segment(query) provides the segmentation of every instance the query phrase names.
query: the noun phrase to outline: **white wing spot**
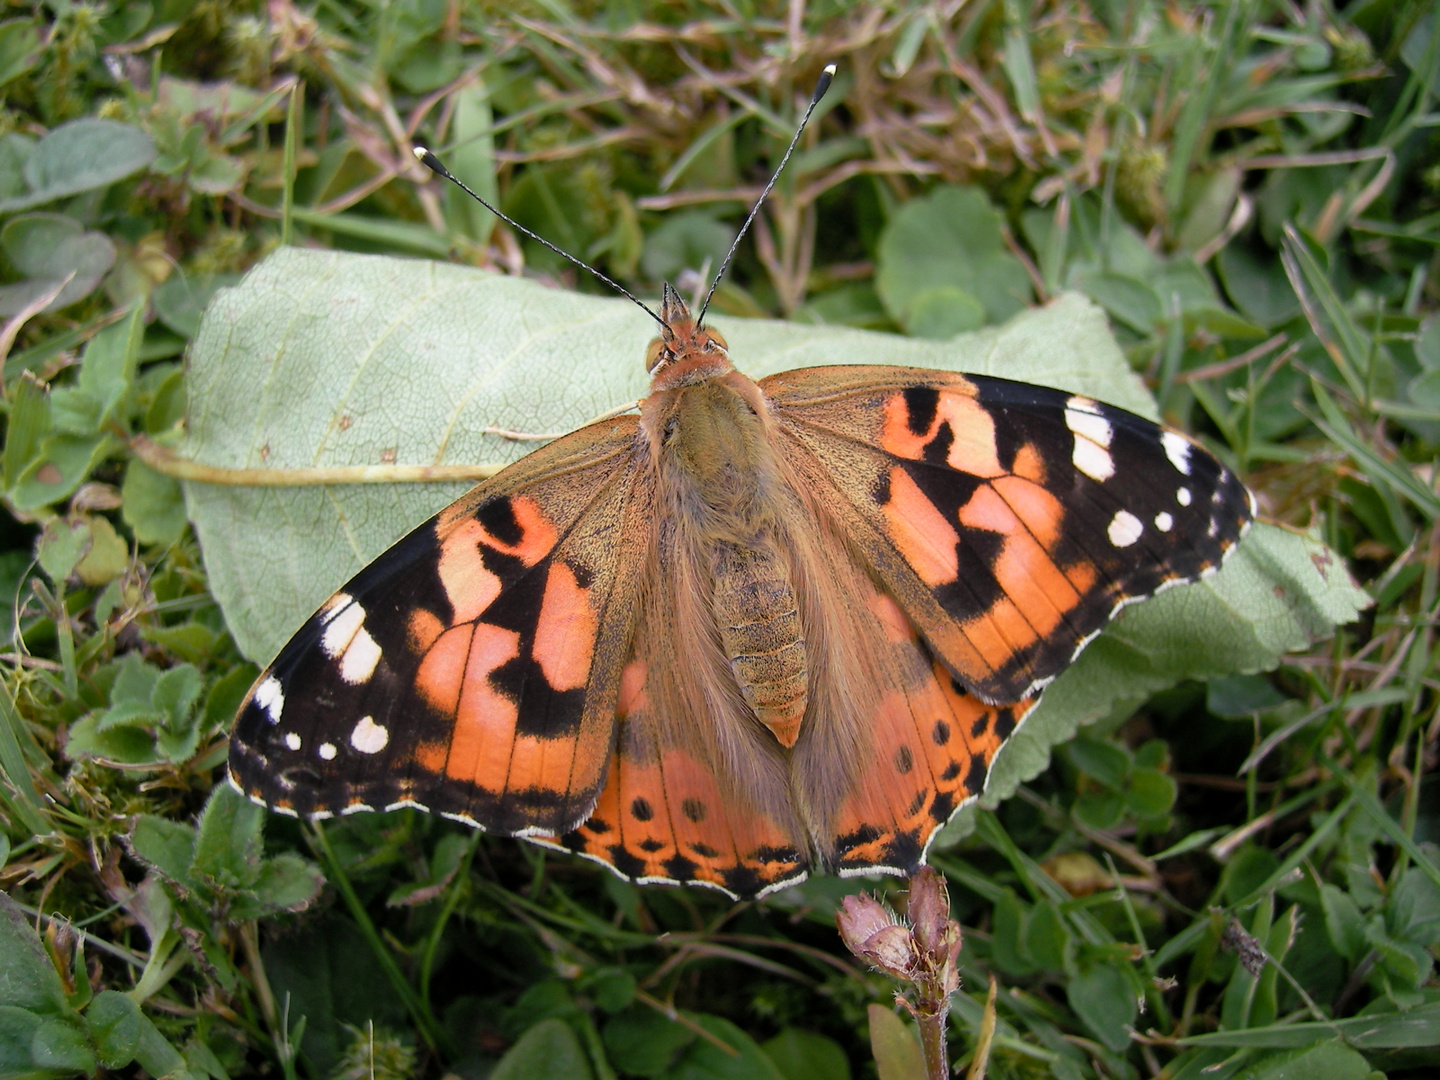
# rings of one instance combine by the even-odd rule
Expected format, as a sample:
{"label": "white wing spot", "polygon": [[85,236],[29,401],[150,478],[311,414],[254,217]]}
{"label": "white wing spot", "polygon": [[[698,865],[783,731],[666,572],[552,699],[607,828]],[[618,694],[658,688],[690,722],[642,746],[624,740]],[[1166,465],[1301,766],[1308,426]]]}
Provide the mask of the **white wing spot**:
{"label": "white wing spot", "polygon": [[1116,513],[1108,528],[1108,536],[1112,544],[1118,548],[1128,547],[1135,543],[1143,533],[1143,525],[1141,521],[1128,511],[1122,510]]}
{"label": "white wing spot", "polygon": [[1191,444],[1187,439],[1175,432],[1165,431],[1161,437],[1162,445],[1168,458],[1176,470],[1185,475],[1189,475],[1191,470],[1190,462]]}
{"label": "white wing spot", "polygon": [[[323,649],[327,656],[333,659],[342,656],[357,632],[361,629],[366,613],[360,604],[352,602],[347,595],[342,593],[335,596],[335,614],[325,617],[321,643]],[[342,607],[339,602],[342,596],[347,603]]]}
{"label": "white wing spot", "polygon": [[354,635],[345,649],[340,671],[343,681],[350,685],[362,684],[368,681],[373,674],[381,657],[381,649],[370,634],[362,626],[356,630]]}
{"label": "white wing spot", "polygon": [[1161,512],[1155,517],[1154,522],[1156,528],[1163,532],[1169,532],[1173,526],[1173,517],[1167,512]]}
{"label": "white wing spot", "polygon": [[1113,458],[1106,449],[1082,437],[1076,437],[1071,460],[1077,469],[1085,475],[1098,482],[1103,482],[1114,476],[1115,470]]}
{"label": "white wing spot", "polygon": [[371,716],[365,716],[357,723],[350,736],[350,743],[357,751],[367,754],[377,754],[388,744],[388,730],[382,725],[376,724]]}
{"label": "white wing spot", "polygon": [[1191,505],[1192,499],[1192,493],[1188,487],[1182,487],[1177,490],[1176,496],[1177,502],[1182,506],[1187,506]]}
{"label": "white wing spot", "polygon": [[337,754],[337,748],[333,743],[325,742],[318,747],[318,754],[321,759],[328,761],[333,760]]}
{"label": "white wing spot", "polygon": [[293,732],[290,732],[285,735],[284,741],[288,749],[292,751],[299,751],[302,745],[302,741],[299,735]]}
{"label": "white wing spot", "polygon": [[1075,435],[1071,461],[1079,471],[1099,483],[1109,479],[1115,474],[1114,460],[1108,450],[1113,438],[1113,428],[1109,421],[1099,414],[1096,405],[1085,399],[1072,397],[1067,403],[1065,418],[1067,427]]}
{"label": "white wing spot", "polygon": [[254,696],[254,700],[260,707],[272,724],[278,723],[282,715],[284,704],[284,696],[283,689],[280,683],[273,675],[269,675],[257,687]]}

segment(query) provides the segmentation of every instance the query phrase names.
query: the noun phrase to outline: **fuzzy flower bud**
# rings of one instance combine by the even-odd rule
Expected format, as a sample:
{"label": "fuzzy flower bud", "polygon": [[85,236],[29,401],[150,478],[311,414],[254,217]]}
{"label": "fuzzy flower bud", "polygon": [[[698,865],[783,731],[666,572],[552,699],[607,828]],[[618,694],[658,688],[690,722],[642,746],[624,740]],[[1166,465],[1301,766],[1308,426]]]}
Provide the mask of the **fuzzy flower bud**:
{"label": "fuzzy flower bud", "polygon": [[910,930],[887,908],[868,894],[844,897],[837,918],[837,925],[846,946],[852,953],[877,969],[899,979],[911,979],[920,961]]}

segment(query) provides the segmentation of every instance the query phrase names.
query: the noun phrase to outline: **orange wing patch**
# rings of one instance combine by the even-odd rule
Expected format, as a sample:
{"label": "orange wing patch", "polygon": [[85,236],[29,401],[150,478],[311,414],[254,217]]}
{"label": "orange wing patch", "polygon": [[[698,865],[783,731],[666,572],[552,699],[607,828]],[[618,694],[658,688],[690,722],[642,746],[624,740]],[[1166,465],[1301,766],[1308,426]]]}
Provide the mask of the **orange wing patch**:
{"label": "orange wing patch", "polygon": [[855,790],[842,804],[834,825],[836,833],[831,863],[842,875],[880,870],[908,874],[922,866],[931,840],[956,811],[983,792],[994,757],[1034,705],[1034,698],[1004,706],[987,704],[961,687],[941,663],[929,656],[917,632],[891,597],[876,593],[869,606],[879,619],[892,653],[885,669],[902,680],[882,697],[869,730],[874,744],[873,766],[858,771]]}
{"label": "orange wing patch", "polygon": [[529,836],[531,840],[578,853],[611,866],[625,877],[638,882],[694,883],[716,887],[735,897],[754,897],[805,879],[810,861],[805,846],[755,808],[739,805],[724,793],[713,769],[680,747],[661,747],[648,712],[644,663],[637,660],[627,665],[622,680],[619,741],[610,761],[606,782],[593,812],[580,827],[563,836]]}

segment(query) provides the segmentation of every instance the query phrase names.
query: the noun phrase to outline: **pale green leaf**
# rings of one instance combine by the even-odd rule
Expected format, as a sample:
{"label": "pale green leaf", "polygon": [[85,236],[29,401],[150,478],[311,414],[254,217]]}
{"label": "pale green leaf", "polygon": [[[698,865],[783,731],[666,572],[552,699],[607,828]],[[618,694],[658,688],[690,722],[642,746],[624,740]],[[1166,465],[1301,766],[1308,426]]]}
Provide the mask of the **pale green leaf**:
{"label": "pale green leaf", "polygon": [[[483,433],[486,426],[540,433],[562,432],[645,393],[644,354],[656,325],[627,301],[578,295],[454,265],[288,249],[261,263],[238,287],[220,291],[207,313],[191,357],[187,457],[215,466],[280,468],[382,464],[507,464],[534,446]],[[266,661],[320,602],[407,531],[463,493],[468,483],[291,488],[225,486],[186,482],[186,504],[205,553],[210,585],[244,654]],[[944,342],[921,341],[852,329],[715,317],[738,367],[753,377],[805,366],[844,363],[889,363],[967,371],[1045,383],[1088,394],[1152,417],[1156,409],[1109,334],[1103,313],[1079,296],[1064,296],[1007,324]]]}
{"label": "pale green leaf", "polygon": [[5,893],[0,893],[0,1005],[49,1016],[73,1016],[58,974],[27,917]]}
{"label": "pale green leaf", "polygon": [[1266,1056],[1240,1074],[1237,1080],[1366,1080],[1374,1074],[1365,1058],[1355,1050],[1333,1041],[1322,1041],[1302,1050]]}
{"label": "pale green leaf", "polygon": [[147,166],[155,158],[155,147],[149,135],[137,128],[108,119],[84,118],[62,124],[34,144],[23,164],[24,191],[0,200],[0,213],[13,212],[114,183]]}
{"label": "pale green leaf", "polygon": [[15,217],[0,230],[0,243],[12,267],[24,279],[13,284],[0,286],[0,315],[12,317],[68,279],[62,290],[43,310],[58,311],[90,294],[115,262],[116,250],[110,239],[101,232],[86,231],[79,221],[64,215],[48,213],[36,213]]}
{"label": "pale green leaf", "polygon": [[925,1063],[920,1043],[913,1027],[907,1024],[891,1010],[879,1004],[872,1004],[867,1007],[871,1046],[880,1080],[913,1080],[926,1075]]}
{"label": "pale green leaf", "polygon": [[507,1052],[490,1074],[491,1080],[589,1080],[593,1074],[579,1041],[572,1028],[562,1020],[552,1018],[544,1020],[530,1028]]}

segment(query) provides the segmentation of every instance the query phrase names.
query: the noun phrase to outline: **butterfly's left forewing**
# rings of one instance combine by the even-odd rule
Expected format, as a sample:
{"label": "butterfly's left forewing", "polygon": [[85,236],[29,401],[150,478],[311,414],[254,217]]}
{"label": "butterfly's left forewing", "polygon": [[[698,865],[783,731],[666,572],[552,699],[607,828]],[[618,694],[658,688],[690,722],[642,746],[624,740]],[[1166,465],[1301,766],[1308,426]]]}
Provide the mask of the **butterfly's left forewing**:
{"label": "butterfly's left forewing", "polygon": [[631,645],[638,566],[651,511],[646,470],[633,467],[640,450],[633,417],[597,424],[551,444],[473,491],[401,540],[325,603],[257,680],[231,735],[230,777],[242,793],[277,810],[308,817],[415,805],[508,835],[565,831],[585,819],[596,801],[611,753],[621,670]]}

